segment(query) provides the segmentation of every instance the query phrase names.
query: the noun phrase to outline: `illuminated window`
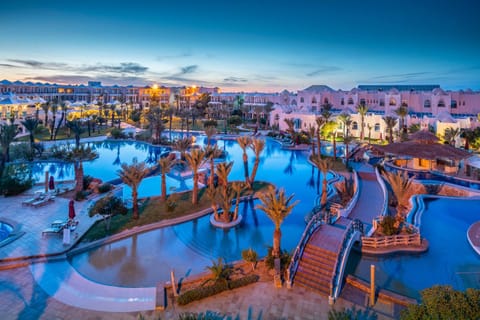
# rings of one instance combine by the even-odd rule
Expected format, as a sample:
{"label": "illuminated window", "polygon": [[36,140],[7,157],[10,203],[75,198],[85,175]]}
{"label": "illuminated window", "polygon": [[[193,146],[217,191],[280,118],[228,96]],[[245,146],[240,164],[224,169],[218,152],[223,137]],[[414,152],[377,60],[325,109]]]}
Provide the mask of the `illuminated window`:
{"label": "illuminated window", "polygon": [[396,106],[397,103],[395,99],[394,98],[390,98],[389,105],[392,106]]}

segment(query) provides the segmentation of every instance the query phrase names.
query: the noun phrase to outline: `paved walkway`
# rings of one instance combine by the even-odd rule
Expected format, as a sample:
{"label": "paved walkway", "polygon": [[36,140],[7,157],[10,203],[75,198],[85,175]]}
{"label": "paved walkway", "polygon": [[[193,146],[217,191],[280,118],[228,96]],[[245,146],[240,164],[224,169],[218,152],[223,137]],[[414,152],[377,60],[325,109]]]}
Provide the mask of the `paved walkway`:
{"label": "paved walkway", "polygon": [[372,225],[373,219],[380,215],[383,205],[384,199],[381,187],[380,186],[376,179],[374,168],[370,165],[362,163],[352,163],[352,165],[358,173],[359,188],[359,197],[355,206],[350,213],[349,218],[354,219],[358,219],[362,221],[366,227],[367,231]]}

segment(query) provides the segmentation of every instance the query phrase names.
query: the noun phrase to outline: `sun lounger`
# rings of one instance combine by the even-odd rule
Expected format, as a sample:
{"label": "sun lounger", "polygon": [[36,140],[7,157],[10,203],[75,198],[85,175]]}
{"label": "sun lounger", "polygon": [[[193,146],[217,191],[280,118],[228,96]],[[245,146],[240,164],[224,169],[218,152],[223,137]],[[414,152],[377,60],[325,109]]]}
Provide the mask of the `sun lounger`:
{"label": "sun lounger", "polygon": [[33,202],[31,205],[36,208],[47,204],[53,201],[54,201],[55,196],[48,195],[43,198],[39,200]]}
{"label": "sun lounger", "polygon": [[26,206],[31,205],[35,202],[36,202],[42,199],[43,195],[41,193],[37,193],[34,197],[26,200],[22,201],[22,205]]}
{"label": "sun lounger", "polygon": [[63,229],[64,229],[64,226],[54,226],[56,227],[47,228],[42,231],[42,236],[50,234],[60,234]]}

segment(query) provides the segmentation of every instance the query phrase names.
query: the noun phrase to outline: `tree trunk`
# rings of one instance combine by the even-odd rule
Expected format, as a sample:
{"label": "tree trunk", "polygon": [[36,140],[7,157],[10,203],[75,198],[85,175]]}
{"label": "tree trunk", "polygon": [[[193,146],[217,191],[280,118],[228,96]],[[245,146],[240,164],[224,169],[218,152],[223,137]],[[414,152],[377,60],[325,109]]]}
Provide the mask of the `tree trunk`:
{"label": "tree trunk", "polygon": [[320,129],[317,129],[316,135],[317,139],[317,144],[318,156],[322,157],[321,156],[321,146],[320,133]]}
{"label": "tree trunk", "polygon": [[132,187],[132,192],[133,210],[133,214],[132,218],[134,219],[138,219],[139,218],[138,205],[137,197],[138,197],[137,187]]}
{"label": "tree trunk", "polygon": [[336,145],[336,141],[335,136],[334,134],[332,140],[333,146],[333,160],[336,161],[337,154]]}
{"label": "tree trunk", "polygon": [[255,160],[251,175],[249,182],[250,183],[250,187],[252,187],[255,179],[259,164],[260,160],[257,156],[255,159]]}
{"label": "tree trunk", "polygon": [[195,172],[193,178],[193,182],[192,199],[192,204],[195,205],[198,203],[198,174],[199,173]]}
{"label": "tree trunk", "polygon": [[75,165],[75,178],[76,182],[75,191],[77,192],[81,192],[83,189],[83,165],[81,161],[78,161]]}
{"label": "tree trunk", "polygon": [[274,232],[273,246],[273,250],[272,253],[274,257],[279,258],[280,256],[280,248],[281,232],[280,228],[276,228]]}
{"label": "tree trunk", "polygon": [[210,160],[210,172],[209,183],[209,187],[214,188],[214,161],[213,156]]}
{"label": "tree trunk", "polygon": [[320,202],[322,208],[323,207],[327,204],[327,202],[328,189],[327,184],[327,173],[324,173],[324,176],[322,182],[322,186],[321,203]]}
{"label": "tree trunk", "polygon": [[245,182],[247,185],[249,189],[250,187],[249,175],[248,162],[248,157],[246,152],[244,152],[243,154],[244,170]]}
{"label": "tree trunk", "polygon": [[163,173],[162,172],[161,179],[161,201],[164,202],[166,201],[166,175]]}

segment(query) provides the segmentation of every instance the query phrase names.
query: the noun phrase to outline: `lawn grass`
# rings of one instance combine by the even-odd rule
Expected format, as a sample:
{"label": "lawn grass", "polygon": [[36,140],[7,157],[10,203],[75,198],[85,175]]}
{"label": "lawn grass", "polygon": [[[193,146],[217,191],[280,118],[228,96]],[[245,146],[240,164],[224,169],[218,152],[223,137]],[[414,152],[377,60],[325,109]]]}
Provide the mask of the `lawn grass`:
{"label": "lawn grass", "polygon": [[[105,136],[114,128],[110,127],[102,126],[101,130],[98,130],[98,126],[96,126],[95,132],[91,131],[90,137],[87,130],[80,135],[81,139],[91,137]],[[75,137],[73,133],[69,134],[69,130],[65,127],[61,127],[56,137],[57,142],[59,140],[74,139]],[[50,141],[50,134],[47,130],[42,130],[42,132],[35,134],[35,142],[46,141]],[[29,142],[29,136],[27,135],[15,139],[15,141],[22,142]]]}
{"label": "lawn grass", "polygon": [[[111,218],[110,226],[110,230],[105,230],[105,224],[103,220],[96,222],[85,234],[82,238],[82,242],[89,242],[101,239],[121,232],[125,230],[162,221],[186,216],[211,207],[211,202],[205,193],[206,189],[199,190],[199,200],[197,205],[193,206],[191,202],[192,191],[181,193],[175,193],[169,196],[170,201],[175,200],[176,206],[173,211],[168,211],[165,203],[161,201],[160,197],[152,197],[143,199],[139,209],[139,219],[135,220],[131,218],[132,214],[131,210],[125,215],[116,215]],[[244,191],[241,196],[247,196],[259,191],[266,190],[271,184],[266,182],[256,181],[253,185],[253,189]]]}

